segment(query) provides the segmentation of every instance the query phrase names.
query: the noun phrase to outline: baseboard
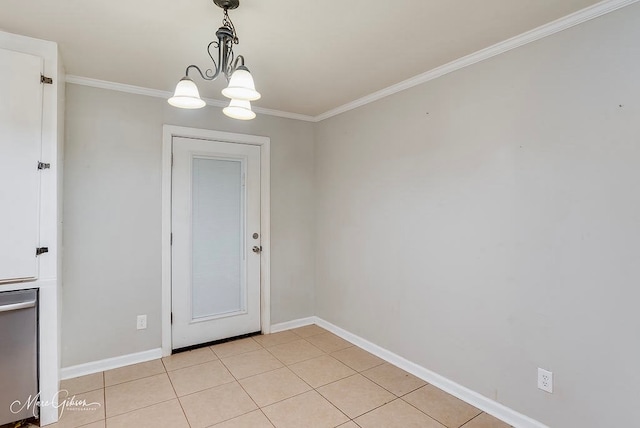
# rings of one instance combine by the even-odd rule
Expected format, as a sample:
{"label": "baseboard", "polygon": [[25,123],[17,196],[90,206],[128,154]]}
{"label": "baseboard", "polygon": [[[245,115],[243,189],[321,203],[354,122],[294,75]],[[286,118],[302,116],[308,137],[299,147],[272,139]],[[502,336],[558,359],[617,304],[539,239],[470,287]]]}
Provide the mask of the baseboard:
{"label": "baseboard", "polygon": [[[271,325],[271,332],[274,333],[314,324],[324,328],[340,337],[425,381],[499,419],[517,428],[548,428],[547,426],[533,419],[484,396],[434,372],[410,361],[392,352],[316,316],[313,316]],[[162,357],[162,348],[151,350],[64,368],[61,370],[60,377],[63,380],[157,359]]]}
{"label": "baseboard", "polygon": [[315,316],[279,324],[272,326],[272,332],[285,330],[311,324],[316,324],[361,348],[431,384],[450,394],[507,423],[517,428],[548,428],[547,426],[533,419],[484,396],[434,372],[410,361],[386,349],[379,346],[322,319]]}
{"label": "baseboard", "polygon": [[[157,359],[162,357],[162,349],[159,348],[137,353],[120,356],[83,364],[62,368],[60,372],[60,379],[63,380],[113,369],[129,365]],[[288,330],[316,323],[316,317],[304,318],[271,325],[271,333]]]}
{"label": "baseboard", "polygon": [[122,367],[128,365],[140,363],[162,358],[162,349],[160,348],[150,350],[111,358],[78,365],[62,368],[60,372],[60,379],[63,380],[91,374]]}
{"label": "baseboard", "polygon": [[283,331],[301,327],[313,324],[317,324],[317,317],[313,316],[311,317],[303,318],[289,321],[281,323],[271,325],[271,333],[275,333]]}

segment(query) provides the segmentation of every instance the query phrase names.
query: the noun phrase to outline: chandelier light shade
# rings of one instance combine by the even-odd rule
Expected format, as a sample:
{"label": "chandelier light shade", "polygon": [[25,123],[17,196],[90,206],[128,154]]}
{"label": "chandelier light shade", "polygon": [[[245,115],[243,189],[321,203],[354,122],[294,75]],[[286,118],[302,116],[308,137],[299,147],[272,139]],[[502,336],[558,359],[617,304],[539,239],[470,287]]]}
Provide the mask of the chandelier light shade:
{"label": "chandelier light shade", "polygon": [[186,109],[196,109],[204,107],[207,103],[200,98],[198,89],[194,82],[189,77],[185,77],[180,80],[176,87],[174,96],[168,99],[168,103],[173,106]]}
{"label": "chandelier light shade", "polygon": [[251,109],[250,101],[244,100],[232,99],[229,105],[223,109],[223,113],[227,116],[235,119],[244,120],[250,120],[256,117],[256,114]]}
{"label": "chandelier light shade", "polygon": [[[254,80],[245,64],[244,57],[240,55],[236,57],[233,51],[233,45],[239,42],[235,28],[228,14],[228,10],[236,9],[239,5],[239,0],[212,0],[215,4],[224,10],[222,26],[217,30],[216,35],[217,40],[211,41],[207,47],[207,51],[214,67],[202,71],[197,65],[189,65],[186,70],[185,75],[179,82],[173,96],[167,101],[173,106],[181,108],[191,109],[204,107],[206,103],[200,98],[197,86],[189,76],[190,71],[195,70],[203,80],[213,81],[222,73],[229,83],[222,93],[225,97],[231,98],[231,103],[223,111],[227,116],[242,120],[253,119],[256,115],[251,109],[250,101],[258,100],[261,96],[255,89]],[[215,58],[212,49],[217,49],[217,61]]]}
{"label": "chandelier light shade", "polygon": [[253,79],[248,69],[244,66],[239,66],[231,76],[228,87],[222,90],[222,94],[227,98],[234,99],[252,101],[260,99],[261,95],[256,91]]}

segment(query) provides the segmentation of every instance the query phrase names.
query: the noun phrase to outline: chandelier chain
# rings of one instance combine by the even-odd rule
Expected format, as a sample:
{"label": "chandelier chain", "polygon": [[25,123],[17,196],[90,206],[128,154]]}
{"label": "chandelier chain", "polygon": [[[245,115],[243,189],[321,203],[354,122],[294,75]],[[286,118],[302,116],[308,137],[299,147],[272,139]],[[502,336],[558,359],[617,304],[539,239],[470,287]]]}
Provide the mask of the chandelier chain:
{"label": "chandelier chain", "polygon": [[223,26],[229,28],[231,31],[233,36],[232,39],[233,44],[237,44],[239,43],[239,39],[236,32],[235,27],[228,14],[228,10],[226,7],[224,10],[223,22]]}

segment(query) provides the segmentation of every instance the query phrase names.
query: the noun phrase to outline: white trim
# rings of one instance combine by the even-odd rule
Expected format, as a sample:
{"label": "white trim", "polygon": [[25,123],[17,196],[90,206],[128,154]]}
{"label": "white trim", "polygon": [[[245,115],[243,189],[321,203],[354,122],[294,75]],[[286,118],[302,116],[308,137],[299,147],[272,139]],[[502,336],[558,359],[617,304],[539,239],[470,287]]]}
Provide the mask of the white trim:
{"label": "white trim", "polygon": [[[158,98],[167,99],[174,95],[170,92],[132,85],[96,79],[74,75],[66,75],[66,83],[116,91]],[[260,114],[310,122],[314,121],[314,117],[306,115],[253,106],[252,107],[253,111]],[[221,108],[228,106],[228,101],[224,101],[210,98],[202,98],[208,105]]]}
{"label": "white trim", "polygon": [[[252,106],[252,110],[257,113],[267,115],[278,117],[303,121],[311,122],[315,122],[315,118],[311,116],[297,113],[288,112],[272,109],[265,108],[256,106]],[[206,102],[210,99],[205,99]],[[225,103],[225,108],[227,105]]]}
{"label": "white trim", "polygon": [[73,75],[67,74],[66,77],[66,83],[74,84],[78,85],[110,90],[127,93],[167,99],[173,95],[169,92],[143,87],[108,81]]}
{"label": "white trim", "polygon": [[440,77],[522,46],[536,41],[616,10],[634,3],[640,0],[606,0],[511,38],[416,76],[333,109],[314,117],[315,123],[357,108]]}
{"label": "white trim", "polygon": [[271,325],[271,333],[274,333],[283,331],[297,328],[309,325],[316,324],[317,322],[317,317],[308,317],[306,318],[298,319],[276,324]]}
{"label": "white trim", "polygon": [[261,149],[260,179],[261,183],[261,224],[262,244],[260,281],[261,307],[261,328],[263,334],[268,334],[271,330],[270,297],[270,163],[270,138],[266,137],[176,126],[163,125],[162,168],[162,264],[162,310],[161,314],[162,356],[170,355],[172,350],[171,341],[171,247],[170,243],[171,227],[171,165],[172,143],[173,137],[180,137],[219,141],[240,144],[260,145]]}
{"label": "white trim", "polygon": [[[316,116],[312,116],[258,107],[252,107],[256,113],[310,122],[319,122],[424,83],[506,52],[549,36],[635,3],[640,0],[604,0],[596,4],[486,48],[376,92],[325,112]],[[72,75],[66,75],[66,82],[81,85],[167,99],[172,96],[170,92]],[[204,98],[208,105],[220,107],[227,106],[225,102],[219,100]]]}
{"label": "white trim", "polygon": [[161,311],[161,343],[163,356],[167,356],[171,354],[172,348],[171,342],[172,338],[171,321],[172,306],[171,301],[172,294],[171,289],[171,281],[172,277],[171,264],[171,214],[172,210],[171,206],[172,164],[172,132],[167,126],[163,126],[162,169],[161,185],[162,189],[161,206]]}
{"label": "white trim", "polygon": [[110,358],[93,362],[67,367],[61,369],[61,379],[63,380],[91,374],[97,373],[130,365],[158,359],[162,357],[162,348],[157,348],[151,350]]}
{"label": "white trim", "polygon": [[416,364],[392,352],[316,316],[300,319],[278,324],[272,326],[272,331],[282,331],[312,324],[316,324],[353,344],[433,385],[444,391],[517,428],[548,428],[547,426],[533,419],[484,396],[434,372]]}

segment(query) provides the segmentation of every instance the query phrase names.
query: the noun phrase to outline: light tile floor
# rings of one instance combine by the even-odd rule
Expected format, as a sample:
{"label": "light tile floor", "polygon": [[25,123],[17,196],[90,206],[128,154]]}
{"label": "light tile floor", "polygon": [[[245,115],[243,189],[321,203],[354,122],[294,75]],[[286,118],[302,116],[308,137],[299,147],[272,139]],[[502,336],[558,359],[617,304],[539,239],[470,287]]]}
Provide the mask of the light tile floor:
{"label": "light tile floor", "polygon": [[61,386],[77,399],[96,404],[88,407],[67,408],[58,423],[49,428],[109,428],[130,427],[207,428],[313,428],[317,427],[366,428],[408,428],[415,427],[438,428],[508,428],[507,424],[434,387],[317,326],[313,325],[284,332],[248,338],[178,354],[158,360],[64,381]]}

